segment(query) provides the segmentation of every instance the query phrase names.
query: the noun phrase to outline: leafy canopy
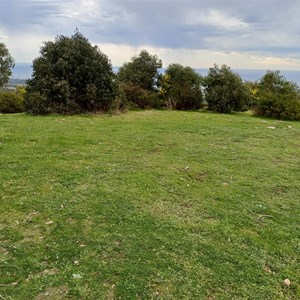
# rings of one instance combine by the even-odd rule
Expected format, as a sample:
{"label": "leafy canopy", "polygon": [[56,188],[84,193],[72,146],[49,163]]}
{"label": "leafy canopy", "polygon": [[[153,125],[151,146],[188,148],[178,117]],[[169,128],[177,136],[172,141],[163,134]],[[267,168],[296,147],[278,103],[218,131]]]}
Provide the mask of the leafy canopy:
{"label": "leafy canopy", "polygon": [[5,44],[0,42],[0,88],[4,86],[12,75],[12,69],[13,69],[15,65],[14,60],[10,54]]}
{"label": "leafy canopy", "polygon": [[119,81],[125,84],[130,84],[141,88],[147,90],[154,90],[157,88],[160,75],[158,69],[162,67],[162,61],[155,55],[149,54],[146,50],[142,50],[138,56],[132,57],[131,61],[123,64],[123,65],[119,70],[118,75]]}
{"label": "leafy canopy", "polygon": [[92,46],[87,39],[80,32],[76,31],[74,35],[70,37],[60,35],[53,41],[49,41],[45,43],[40,52],[40,57],[36,58],[33,63],[33,77],[27,83],[26,106],[28,112],[35,113],[73,113],[100,110],[107,110],[115,96],[115,90],[114,75],[111,63],[106,55],[102,53],[97,46]]}
{"label": "leafy canopy", "polygon": [[214,111],[224,113],[229,113],[233,111],[242,111],[247,110],[248,106],[251,102],[251,95],[249,90],[243,82],[240,76],[232,71],[228,66],[224,65],[220,68],[215,64],[214,67],[209,69],[207,76],[205,78],[205,98],[208,105],[208,109]]}
{"label": "leafy canopy", "polygon": [[280,71],[267,71],[258,84],[258,87],[256,100],[257,104],[254,110],[255,110],[256,114],[274,118],[281,119],[300,120],[300,90],[297,84],[289,81],[283,76],[280,73]]}
{"label": "leafy canopy", "polygon": [[158,107],[160,106],[158,98],[158,88],[161,76],[158,69],[162,67],[162,61],[155,55],[149,54],[146,50],[142,50],[138,56],[132,57],[131,61],[123,64],[120,68],[117,76],[119,84],[120,90],[124,93],[126,100],[137,105],[142,108],[151,107]]}
{"label": "leafy canopy", "polygon": [[185,67],[179,64],[171,64],[167,68],[162,80],[161,94],[162,94],[166,101],[168,108],[173,108],[186,110],[187,109],[197,109],[201,107],[202,103],[202,77],[197,73],[190,67]]}

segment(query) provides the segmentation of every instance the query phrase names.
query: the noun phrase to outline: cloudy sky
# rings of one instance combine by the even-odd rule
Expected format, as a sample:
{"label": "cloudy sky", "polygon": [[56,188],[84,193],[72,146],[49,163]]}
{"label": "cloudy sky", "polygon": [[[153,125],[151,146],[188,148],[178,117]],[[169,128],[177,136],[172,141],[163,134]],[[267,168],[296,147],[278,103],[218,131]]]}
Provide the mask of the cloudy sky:
{"label": "cloudy sky", "polygon": [[176,62],[198,68],[204,68],[211,67],[214,63],[221,64],[227,64],[233,68],[262,69],[300,70],[300,0],[294,0],[136,0],[0,0],[0,41],[5,43],[17,62],[31,62],[38,54],[43,41],[52,40],[58,35],[72,35],[76,27],[89,39],[91,43],[99,45],[101,50],[108,55],[114,66],[119,66],[143,49],[159,56],[163,61],[165,67],[170,63]]}

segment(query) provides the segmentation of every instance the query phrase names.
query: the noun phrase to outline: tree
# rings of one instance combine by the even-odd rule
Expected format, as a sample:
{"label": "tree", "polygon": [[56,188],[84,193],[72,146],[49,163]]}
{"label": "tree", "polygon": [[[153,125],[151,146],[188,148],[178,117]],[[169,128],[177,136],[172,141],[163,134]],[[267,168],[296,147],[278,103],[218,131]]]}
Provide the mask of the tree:
{"label": "tree", "polygon": [[120,68],[117,76],[121,87],[125,94],[127,99],[128,100],[137,104],[141,107],[144,108],[148,106],[152,106],[157,100],[157,95],[159,83],[160,75],[158,69],[162,67],[162,61],[155,55],[149,54],[146,50],[142,50],[138,56],[132,57],[131,61],[123,64]]}
{"label": "tree", "polygon": [[157,87],[159,76],[158,69],[162,67],[162,61],[155,55],[149,54],[146,50],[142,50],[138,56],[132,57],[131,62],[124,63],[122,67],[119,69],[118,76],[119,80],[123,83],[129,83],[139,87],[146,90],[155,90]]}
{"label": "tree", "polygon": [[185,67],[179,64],[171,64],[167,68],[162,80],[161,93],[166,100],[167,107],[172,109],[173,108],[186,110],[189,109],[197,109],[201,107],[202,103],[202,77],[197,73],[190,67]]}
{"label": "tree", "polygon": [[230,67],[224,65],[220,68],[215,64],[214,67],[209,69],[207,76],[205,78],[205,98],[208,105],[208,109],[214,111],[224,113],[229,113],[233,111],[243,111],[247,110],[249,105],[251,102],[251,95],[249,90],[244,84],[240,76],[237,74],[231,71]]}
{"label": "tree", "polygon": [[0,43],[0,88],[4,86],[12,75],[12,69],[14,68],[15,64],[14,65],[14,60],[10,54],[5,44],[4,43]]}
{"label": "tree", "polygon": [[269,117],[273,117],[279,119],[283,119],[300,120],[300,90],[297,84],[289,81],[283,76],[280,73],[280,71],[267,71],[258,84],[257,96],[256,102],[257,102],[256,106],[254,110],[257,115],[263,115]]}
{"label": "tree", "polygon": [[67,114],[100,110],[108,110],[115,96],[115,87],[114,76],[111,63],[106,55],[102,53],[97,46],[92,46],[87,39],[80,32],[76,31],[74,35],[69,37],[63,35],[56,37],[55,41],[51,41],[45,42],[40,52],[40,56],[33,61],[33,78],[27,81],[27,91],[25,99],[25,105],[28,112],[36,114],[55,113],[60,113]]}

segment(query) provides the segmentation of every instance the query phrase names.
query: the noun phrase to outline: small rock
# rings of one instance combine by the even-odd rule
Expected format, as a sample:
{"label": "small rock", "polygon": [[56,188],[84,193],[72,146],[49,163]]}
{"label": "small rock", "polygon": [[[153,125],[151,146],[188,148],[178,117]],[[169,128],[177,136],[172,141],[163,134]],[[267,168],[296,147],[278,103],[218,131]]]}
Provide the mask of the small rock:
{"label": "small rock", "polygon": [[79,265],[79,260],[75,260],[74,263],[75,265]]}
{"label": "small rock", "polygon": [[286,126],[290,129],[293,127],[291,126]]}
{"label": "small rock", "polygon": [[264,270],[269,273],[273,273],[271,269],[267,266],[266,267],[265,265]]}
{"label": "small rock", "polygon": [[291,284],[291,283],[289,279],[285,279],[283,282],[284,285],[289,287]]}

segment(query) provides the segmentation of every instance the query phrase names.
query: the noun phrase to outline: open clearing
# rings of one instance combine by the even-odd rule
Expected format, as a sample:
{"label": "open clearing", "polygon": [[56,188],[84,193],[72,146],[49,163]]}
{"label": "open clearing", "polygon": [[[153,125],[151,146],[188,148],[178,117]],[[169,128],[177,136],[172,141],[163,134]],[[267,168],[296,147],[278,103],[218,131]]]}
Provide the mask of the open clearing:
{"label": "open clearing", "polygon": [[300,299],[300,123],[271,120],[253,117],[246,113],[224,115],[202,112],[141,111],[115,116],[56,116],[36,117],[24,115],[0,115],[0,199],[1,203],[0,220],[0,299],[40,300],[45,299],[243,299]]}

